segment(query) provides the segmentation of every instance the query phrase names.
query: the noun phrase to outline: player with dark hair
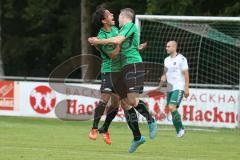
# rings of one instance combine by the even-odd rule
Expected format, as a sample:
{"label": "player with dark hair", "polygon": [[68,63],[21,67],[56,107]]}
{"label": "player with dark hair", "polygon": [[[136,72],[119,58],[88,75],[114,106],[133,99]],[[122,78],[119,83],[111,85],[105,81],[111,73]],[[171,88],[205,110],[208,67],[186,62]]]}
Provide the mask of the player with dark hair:
{"label": "player with dark hair", "polygon": [[[110,135],[108,131],[109,126],[112,121],[117,114],[119,105],[119,97],[116,93],[113,86],[116,81],[119,74],[121,65],[119,60],[119,56],[116,56],[115,59],[111,59],[114,52],[119,52],[119,46],[113,44],[109,44],[105,45],[97,45],[96,47],[101,54],[102,61],[101,70],[101,87],[100,89],[101,93],[101,97],[98,104],[95,109],[93,125],[91,130],[89,134],[89,138],[95,141],[98,135],[98,132],[102,134],[104,139],[107,144],[111,144]],[[118,35],[118,29],[114,26],[115,22],[112,14],[106,9],[100,6],[93,15],[93,21],[96,26],[99,30],[98,37],[100,39],[104,39]],[[98,125],[101,118],[105,110],[107,103],[111,97],[112,103],[108,110],[106,119],[102,127],[98,129]]]}
{"label": "player with dark hair", "polygon": [[[118,111],[119,101],[119,97],[118,95],[120,91],[122,94],[126,94],[122,91],[123,87],[116,84],[122,83],[121,66],[121,55],[117,55],[120,49],[119,45],[111,44],[107,44],[105,45],[96,45],[96,47],[101,54],[102,61],[101,72],[101,98],[98,105],[95,110],[94,117],[93,126],[89,134],[89,139],[96,140],[98,132],[102,134],[104,139],[107,144],[111,144],[110,135],[108,129],[110,124],[116,115]],[[113,14],[106,9],[100,6],[93,15],[93,21],[99,31],[97,37],[100,39],[106,39],[112,37],[117,36],[119,32],[118,28],[114,27],[115,23],[113,18]],[[111,107],[109,107],[105,121],[102,127],[98,129],[98,124],[103,114],[107,103],[109,100],[111,96],[112,103]],[[141,44],[138,49],[144,49],[146,46],[146,44]]]}
{"label": "player with dark hair", "polygon": [[[156,121],[150,114],[147,108],[145,103],[141,100],[139,100],[139,96],[143,91],[144,79],[145,71],[141,56],[138,51],[139,41],[139,34],[136,25],[132,22],[134,18],[134,12],[131,8],[126,8],[121,10],[119,17],[119,25],[121,28],[118,35],[114,37],[106,39],[99,39],[95,37],[91,37],[89,40],[90,43],[95,44],[100,44],[105,45],[113,43],[117,45],[121,45],[121,50],[119,55],[121,55],[122,67],[121,69],[123,78],[123,82],[126,86],[126,90],[127,94],[121,95],[122,102],[122,106],[127,107],[126,114],[126,119],[130,119],[136,121],[137,117],[134,116],[135,112],[134,108],[140,113],[147,119],[149,127],[150,137],[152,140],[156,135]],[[135,135],[129,150],[130,153],[134,152],[137,148],[137,147],[145,142],[145,138],[141,134],[141,133],[137,131],[132,133]],[[137,125],[132,128],[138,128],[138,124],[134,124]],[[117,52],[114,54],[118,54]],[[130,107],[132,106],[135,108]]]}

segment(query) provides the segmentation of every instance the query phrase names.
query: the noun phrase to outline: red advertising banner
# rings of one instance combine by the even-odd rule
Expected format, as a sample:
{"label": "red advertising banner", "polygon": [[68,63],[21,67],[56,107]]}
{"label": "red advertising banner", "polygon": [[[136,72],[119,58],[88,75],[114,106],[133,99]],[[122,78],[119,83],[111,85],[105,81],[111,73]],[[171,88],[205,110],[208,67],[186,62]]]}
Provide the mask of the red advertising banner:
{"label": "red advertising banner", "polygon": [[14,82],[12,81],[0,81],[0,110],[14,110]]}

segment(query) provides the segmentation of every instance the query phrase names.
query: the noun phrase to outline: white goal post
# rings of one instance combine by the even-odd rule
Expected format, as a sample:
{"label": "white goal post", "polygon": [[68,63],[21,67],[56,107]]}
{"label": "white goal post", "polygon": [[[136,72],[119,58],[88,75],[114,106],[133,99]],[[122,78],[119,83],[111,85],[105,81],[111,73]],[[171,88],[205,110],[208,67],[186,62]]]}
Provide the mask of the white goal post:
{"label": "white goal post", "polygon": [[178,51],[187,57],[190,70],[190,83],[192,88],[207,88],[233,90],[234,92],[238,91],[238,113],[240,116],[240,36],[240,17],[222,17],[200,16],[175,16],[153,15],[136,15],[135,22],[140,31],[140,38],[141,42],[148,41],[148,46],[142,54],[143,59],[146,65],[146,69],[148,74],[146,77],[146,82],[157,82],[163,71],[163,61],[166,56],[165,47],[167,41],[172,40],[176,40],[178,43]]}

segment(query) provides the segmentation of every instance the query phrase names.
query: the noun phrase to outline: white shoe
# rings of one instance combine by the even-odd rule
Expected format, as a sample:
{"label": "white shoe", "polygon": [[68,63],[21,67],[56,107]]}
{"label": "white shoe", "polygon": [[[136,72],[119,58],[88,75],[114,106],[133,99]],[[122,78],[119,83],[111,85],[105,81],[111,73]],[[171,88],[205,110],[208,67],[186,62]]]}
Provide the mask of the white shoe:
{"label": "white shoe", "polygon": [[177,133],[176,137],[180,138],[184,136],[185,132],[185,130],[183,129],[179,129],[181,130]]}

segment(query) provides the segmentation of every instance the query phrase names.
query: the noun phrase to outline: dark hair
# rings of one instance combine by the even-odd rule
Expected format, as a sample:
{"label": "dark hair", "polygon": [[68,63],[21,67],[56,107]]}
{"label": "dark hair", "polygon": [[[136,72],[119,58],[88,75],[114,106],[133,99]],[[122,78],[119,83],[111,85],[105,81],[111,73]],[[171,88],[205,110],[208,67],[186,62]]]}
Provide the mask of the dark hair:
{"label": "dark hair", "polygon": [[104,26],[103,25],[102,21],[105,17],[104,18],[105,10],[107,10],[103,7],[101,7],[97,8],[97,9],[93,14],[92,18],[92,22],[98,30],[99,29]]}

